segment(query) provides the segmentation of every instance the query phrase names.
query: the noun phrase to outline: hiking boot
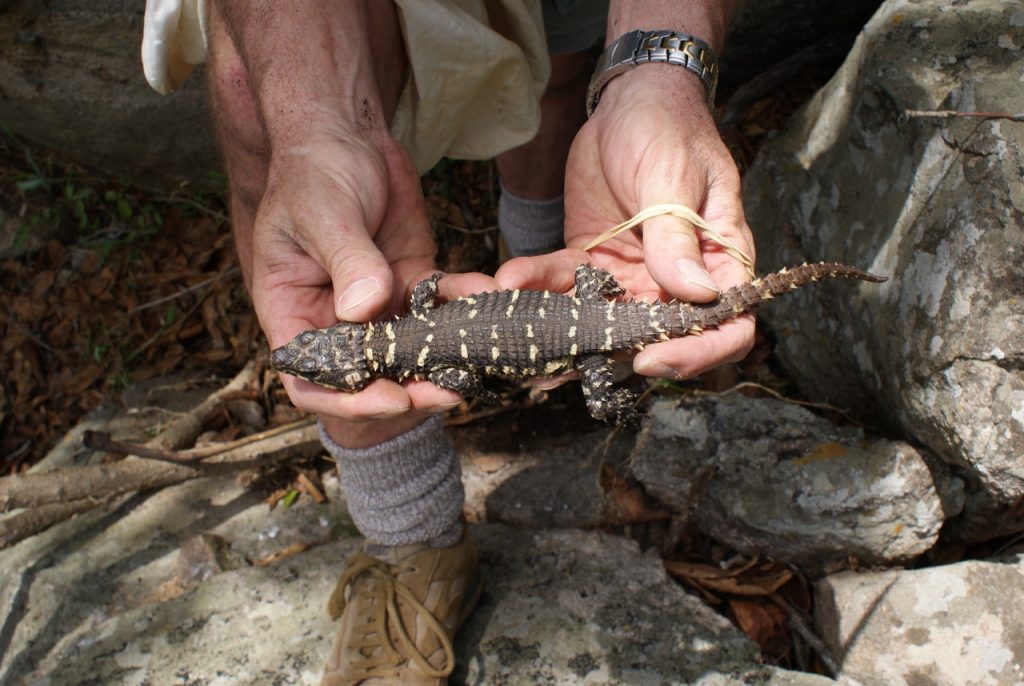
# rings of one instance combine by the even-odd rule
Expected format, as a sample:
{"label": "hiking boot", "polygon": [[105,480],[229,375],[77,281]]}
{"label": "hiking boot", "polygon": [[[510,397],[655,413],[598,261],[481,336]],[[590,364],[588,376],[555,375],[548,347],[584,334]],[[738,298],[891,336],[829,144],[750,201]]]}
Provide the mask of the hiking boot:
{"label": "hiking boot", "polygon": [[481,588],[476,549],[466,532],[459,544],[444,548],[432,548],[424,544],[390,548],[384,559],[372,556],[361,550],[350,557],[327,606],[332,617],[342,621],[320,686],[445,686],[455,664],[452,642],[455,634],[479,599]]}

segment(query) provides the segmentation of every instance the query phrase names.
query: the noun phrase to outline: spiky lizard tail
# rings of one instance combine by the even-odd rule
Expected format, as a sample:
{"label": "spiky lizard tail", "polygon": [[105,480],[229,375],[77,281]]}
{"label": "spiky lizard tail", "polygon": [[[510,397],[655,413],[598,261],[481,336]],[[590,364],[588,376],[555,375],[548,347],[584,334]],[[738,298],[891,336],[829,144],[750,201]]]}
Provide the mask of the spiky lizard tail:
{"label": "spiky lizard tail", "polygon": [[669,335],[676,336],[698,333],[706,329],[719,326],[723,323],[755,308],[760,304],[788,291],[797,289],[810,282],[826,279],[847,278],[877,283],[887,281],[887,277],[872,274],[847,265],[823,262],[803,265],[770,273],[751,282],[733,287],[722,293],[718,300],[707,305],[683,303],[678,306],[679,321],[668,321]]}

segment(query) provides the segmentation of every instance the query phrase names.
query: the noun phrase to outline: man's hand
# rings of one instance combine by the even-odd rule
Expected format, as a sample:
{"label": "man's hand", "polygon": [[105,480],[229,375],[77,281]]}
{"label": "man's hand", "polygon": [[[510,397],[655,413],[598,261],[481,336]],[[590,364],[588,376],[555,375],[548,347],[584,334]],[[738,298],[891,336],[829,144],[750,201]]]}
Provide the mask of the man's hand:
{"label": "man's hand", "polygon": [[[610,81],[592,118],[581,128],[570,153],[566,177],[566,250],[548,256],[510,262],[495,275],[502,287],[536,287],[566,290],[572,286],[572,270],[578,262],[589,261],[610,271],[634,298],[702,302],[713,300],[721,290],[748,279],[743,266],[714,243],[700,240],[694,227],[679,218],[664,216],[646,221],[642,233],[626,233],[597,247],[588,255],[579,250],[603,231],[626,220],[644,208],[661,203],[681,203],[694,210],[728,240],[753,258],[753,241],[743,216],[738,172],[715,127],[705,102],[703,86],[690,72],[673,65],[648,64],[630,71]],[[634,361],[634,369],[641,374],[673,378],[687,378],[726,362],[741,359],[752,347],[754,328],[752,316],[744,316],[723,325],[720,329],[647,347]]]}
{"label": "man's hand", "polygon": [[[335,139],[323,138],[300,147],[276,153],[270,166],[267,188],[257,214],[252,239],[252,292],[255,308],[272,347],[286,343],[303,330],[327,326],[339,320],[360,322],[404,310],[412,285],[434,272],[434,247],[417,175],[406,155],[397,145],[383,153],[373,143],[355,136],[339,136]],[[337,393],[291,377],[282,377],[289,395],[298,408],[325,416],[357,420],[392,418],[413,410],[419,413],[437,411],[460,401],[459,396],[426,383],[414,383],[404,387],[389,381],[376,381],[358,394]],[[441,284],[447,296],[463,294],[459,287],[478,291],[493,286],[490,280],[478,275],[446,278]]]}
{"label": "man's hand", "polygon": [[[390,3],[335,3],[328,0],[297,0],[284,4],[263,0],[241,3],[215,1],[210,11],[211,87],[215,116],[231,184],[232,214],[240,262],[262,326],[273,346],[280,346],[305,329],[324,327],[340,320],[363,322],[403,310],[413,284],[434,272],[434,246],[417,173],[407,153],[390,136],[387,123],[405,80],[405,59],[395,7]],[[436,412],[461,400],[457,395],[424,382],[404,385],[379,380],[355,395],[332,391],[286,376],[283,384],[297,408],[319,414],[334,439],[348,447],[362,447],[383,441],[414,426],[425,413]],[[450,297],[494,287],[493,281],[477,274],[443,279],[442,296]],[[393,36],[379,42],[380,49],[370,51],[370,36]]]}

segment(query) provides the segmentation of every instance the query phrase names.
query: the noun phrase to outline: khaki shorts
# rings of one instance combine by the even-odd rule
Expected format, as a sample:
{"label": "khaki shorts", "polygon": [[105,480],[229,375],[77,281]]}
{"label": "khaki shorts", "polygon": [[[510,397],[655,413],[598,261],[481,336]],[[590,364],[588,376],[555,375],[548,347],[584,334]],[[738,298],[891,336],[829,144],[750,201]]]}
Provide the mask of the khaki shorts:
{"label": "khaki shorts", "polygon": [[[485,159],[531,140],[540,123],[539,101],[551,72],[544,28],[545,16],[551,27],[551,49],[558,53],[588,48],[603,32],[605,3],[556,0],[543,10],[541,0],[395,0],[411,67],[409,81],[401,97],[392,125],[392,135],[408,149],[421,174],[444,156],[463,159]],[[141,61],[148,81],[158,92],[167,94],[179,88],[196,65],[206,60],[206,0],[147,0]]]}

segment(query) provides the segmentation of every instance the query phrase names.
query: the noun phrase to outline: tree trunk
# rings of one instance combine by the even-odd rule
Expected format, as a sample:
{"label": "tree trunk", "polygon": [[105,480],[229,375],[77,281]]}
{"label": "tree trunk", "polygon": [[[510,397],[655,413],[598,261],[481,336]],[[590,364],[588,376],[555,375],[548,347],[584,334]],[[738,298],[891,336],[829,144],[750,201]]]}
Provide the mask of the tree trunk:
{"label": "tree trunk", "polygon": [[166,191],[186,179],[195,184],[212,184],[210,172],[220,168],[206,104],[204,79],[193,76],[181,92],[162,97],[149,87],[143,75],[140,58],[144,5],[141,0],[0,0],[0,121],[13,132],[38,145],[52,148],[58,155],[127,182]]}

